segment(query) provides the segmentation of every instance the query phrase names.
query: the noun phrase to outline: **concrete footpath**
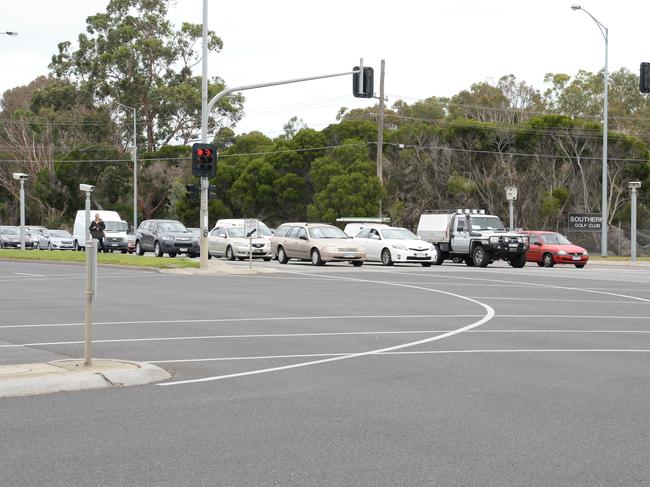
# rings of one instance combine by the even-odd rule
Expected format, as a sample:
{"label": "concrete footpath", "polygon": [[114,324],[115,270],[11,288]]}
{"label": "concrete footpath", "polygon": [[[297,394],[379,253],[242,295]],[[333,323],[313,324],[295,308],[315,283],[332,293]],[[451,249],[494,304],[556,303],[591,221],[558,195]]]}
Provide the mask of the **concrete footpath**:
{"label": "concrete footpath", "polygon": [[102,359],[93,359],[91,366],[84,366],[84,359],[68,359],[45,363],[37,363],[0,366],[0,398],[36,395],[57,392],[116,387],[147,384],[162,381],[172,377],[169,373],[152,364],[120,360]]}

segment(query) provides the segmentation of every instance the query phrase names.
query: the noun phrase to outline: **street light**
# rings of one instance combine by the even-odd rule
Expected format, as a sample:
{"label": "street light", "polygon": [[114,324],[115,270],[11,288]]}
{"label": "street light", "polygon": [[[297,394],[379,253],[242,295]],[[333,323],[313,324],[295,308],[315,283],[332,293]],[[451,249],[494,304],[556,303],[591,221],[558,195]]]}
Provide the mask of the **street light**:
{"label": "street light", "polygon": [[28,176],[27,174],[23,173],[13,173],[13,179],[20,181],[20,232],[21,250],[24,251],[25,249],[25,202],[24,183]]}
{"label": "street light", "polygon": [[603,128],[602,170],[602,207],[601,211],[602,215],[601,244],[601,256],[608,257],[607,247],[608,243],[607,239],[608,233],[608,178],[607,144],[608,130],[608,29],[590,13],[579,5],[572,5],[571,8],[575,11],[582,10],[594,20],[605,40],[605,62],[604,73]]}
{"label": "street light", "polygon": [[136,115],[137,113],[136,108],[125,105],[116,101],[114,103],[128,110],[132,110],[133,116],[133,144],[132,149],[133,171],[133,225],[134,233],[138,226],[137,221],[138,221],[137,214],[138,209],[137,200],[138,189],[137,184],[137,142],[136,119]]}

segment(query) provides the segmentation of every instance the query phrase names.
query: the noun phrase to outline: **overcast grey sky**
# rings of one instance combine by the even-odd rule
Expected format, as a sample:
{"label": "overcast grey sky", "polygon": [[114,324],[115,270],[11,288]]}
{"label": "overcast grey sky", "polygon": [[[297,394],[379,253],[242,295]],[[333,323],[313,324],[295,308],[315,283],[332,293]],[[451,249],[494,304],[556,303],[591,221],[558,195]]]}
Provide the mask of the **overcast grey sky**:
{"label": "overcast grey sky", "polygon": [[[638,0],[492,0],[367,1],[249,0],[228,1],[209,0],[209,25],[224,41],[224,50],[209,57],[209,74],[221,76],[232,86],[346,71],[359,62],[360,57],[378,72],[380,60],[386,59],[386,92],[390,103],[400,98],[410,103],[431,96],[451,96],[475,82],[496,80],[502,75],[511,74],[542,90],[546,72],[562,72],[573,75],[580,69],[596,71],[604,66],[604,40],[595,23],[585,12],[571,10],[571,4],[579,3],[609,29],[609,71],[625,67],[637,73],[641,61],[650,61],[647,24],[650,18],[650,2]],[[19,31],[18,37],[0,36],[0,91],[28,83],[38,75],[47,73],[47,67],[59,41],[70,40],[74,46],[88,16],[104,10],[108,0],[0,0],[0,31]],[[246,92],[245,116],[236,129],[238,133],[259,129],[271,136],[280,135],[284,123],[295,114],[311,127],[321,129],[334,121],[339,107],[364,107],[374,102],[352,98],[350,77],[344,77]],[[202,0],[177,0],[171,11],[171,20],[178,25],[183,21],[200,23],[202,18]]]}

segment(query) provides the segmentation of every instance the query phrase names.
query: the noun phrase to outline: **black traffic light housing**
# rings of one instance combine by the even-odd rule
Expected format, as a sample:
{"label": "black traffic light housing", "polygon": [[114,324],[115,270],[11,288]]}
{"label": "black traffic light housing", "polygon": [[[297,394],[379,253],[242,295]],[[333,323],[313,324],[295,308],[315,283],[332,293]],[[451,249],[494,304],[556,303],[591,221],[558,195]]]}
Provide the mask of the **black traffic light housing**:
{"label": "black traffic light housing", "polygon": [[650,93],[650,62],[642,62],[640,66],[640,93]]}
{"label": "black traffic light housing", "polygon": [[192,145],[192,173],[194,176],[211,178],[216,175],[217,155],[216,147],[212,144],[200,143],[196,143]]}
{"label": "black traffic light housing", "polygon": [[352,70],[357,72],[353,74],[353,96],[361,98],[372,98],[374,95],[374,86],[373,81],[374,71],[372,67],[363,67],[363,85],[360,91],[360,70],[359,66],[355,66]]}
{"label": "black traffic light housing", "polygon": [[[190,201],[199,201],[201,193],[200,185],[196,184],[190,185],[185,185],[187,192],[187,196]],[[211,200],[216,199],[216,186],[212,185],[208,185],[208,199]]]}

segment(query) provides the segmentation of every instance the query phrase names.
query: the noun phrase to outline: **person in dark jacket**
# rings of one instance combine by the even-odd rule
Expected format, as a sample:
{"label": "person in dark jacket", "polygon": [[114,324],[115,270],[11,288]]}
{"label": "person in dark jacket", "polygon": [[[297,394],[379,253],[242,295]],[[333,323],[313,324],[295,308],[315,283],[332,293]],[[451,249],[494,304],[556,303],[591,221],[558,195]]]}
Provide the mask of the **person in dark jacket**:
{"label": "person in dark jacket", "polygon": [[97,239],[101,248],[97,250],[105,253],[109,253],[105,246],[104,242],[105,230],[106,226],[98,213],[96,213],[95,218],[91,224],[89,228],[91,235],[93,239]]}

